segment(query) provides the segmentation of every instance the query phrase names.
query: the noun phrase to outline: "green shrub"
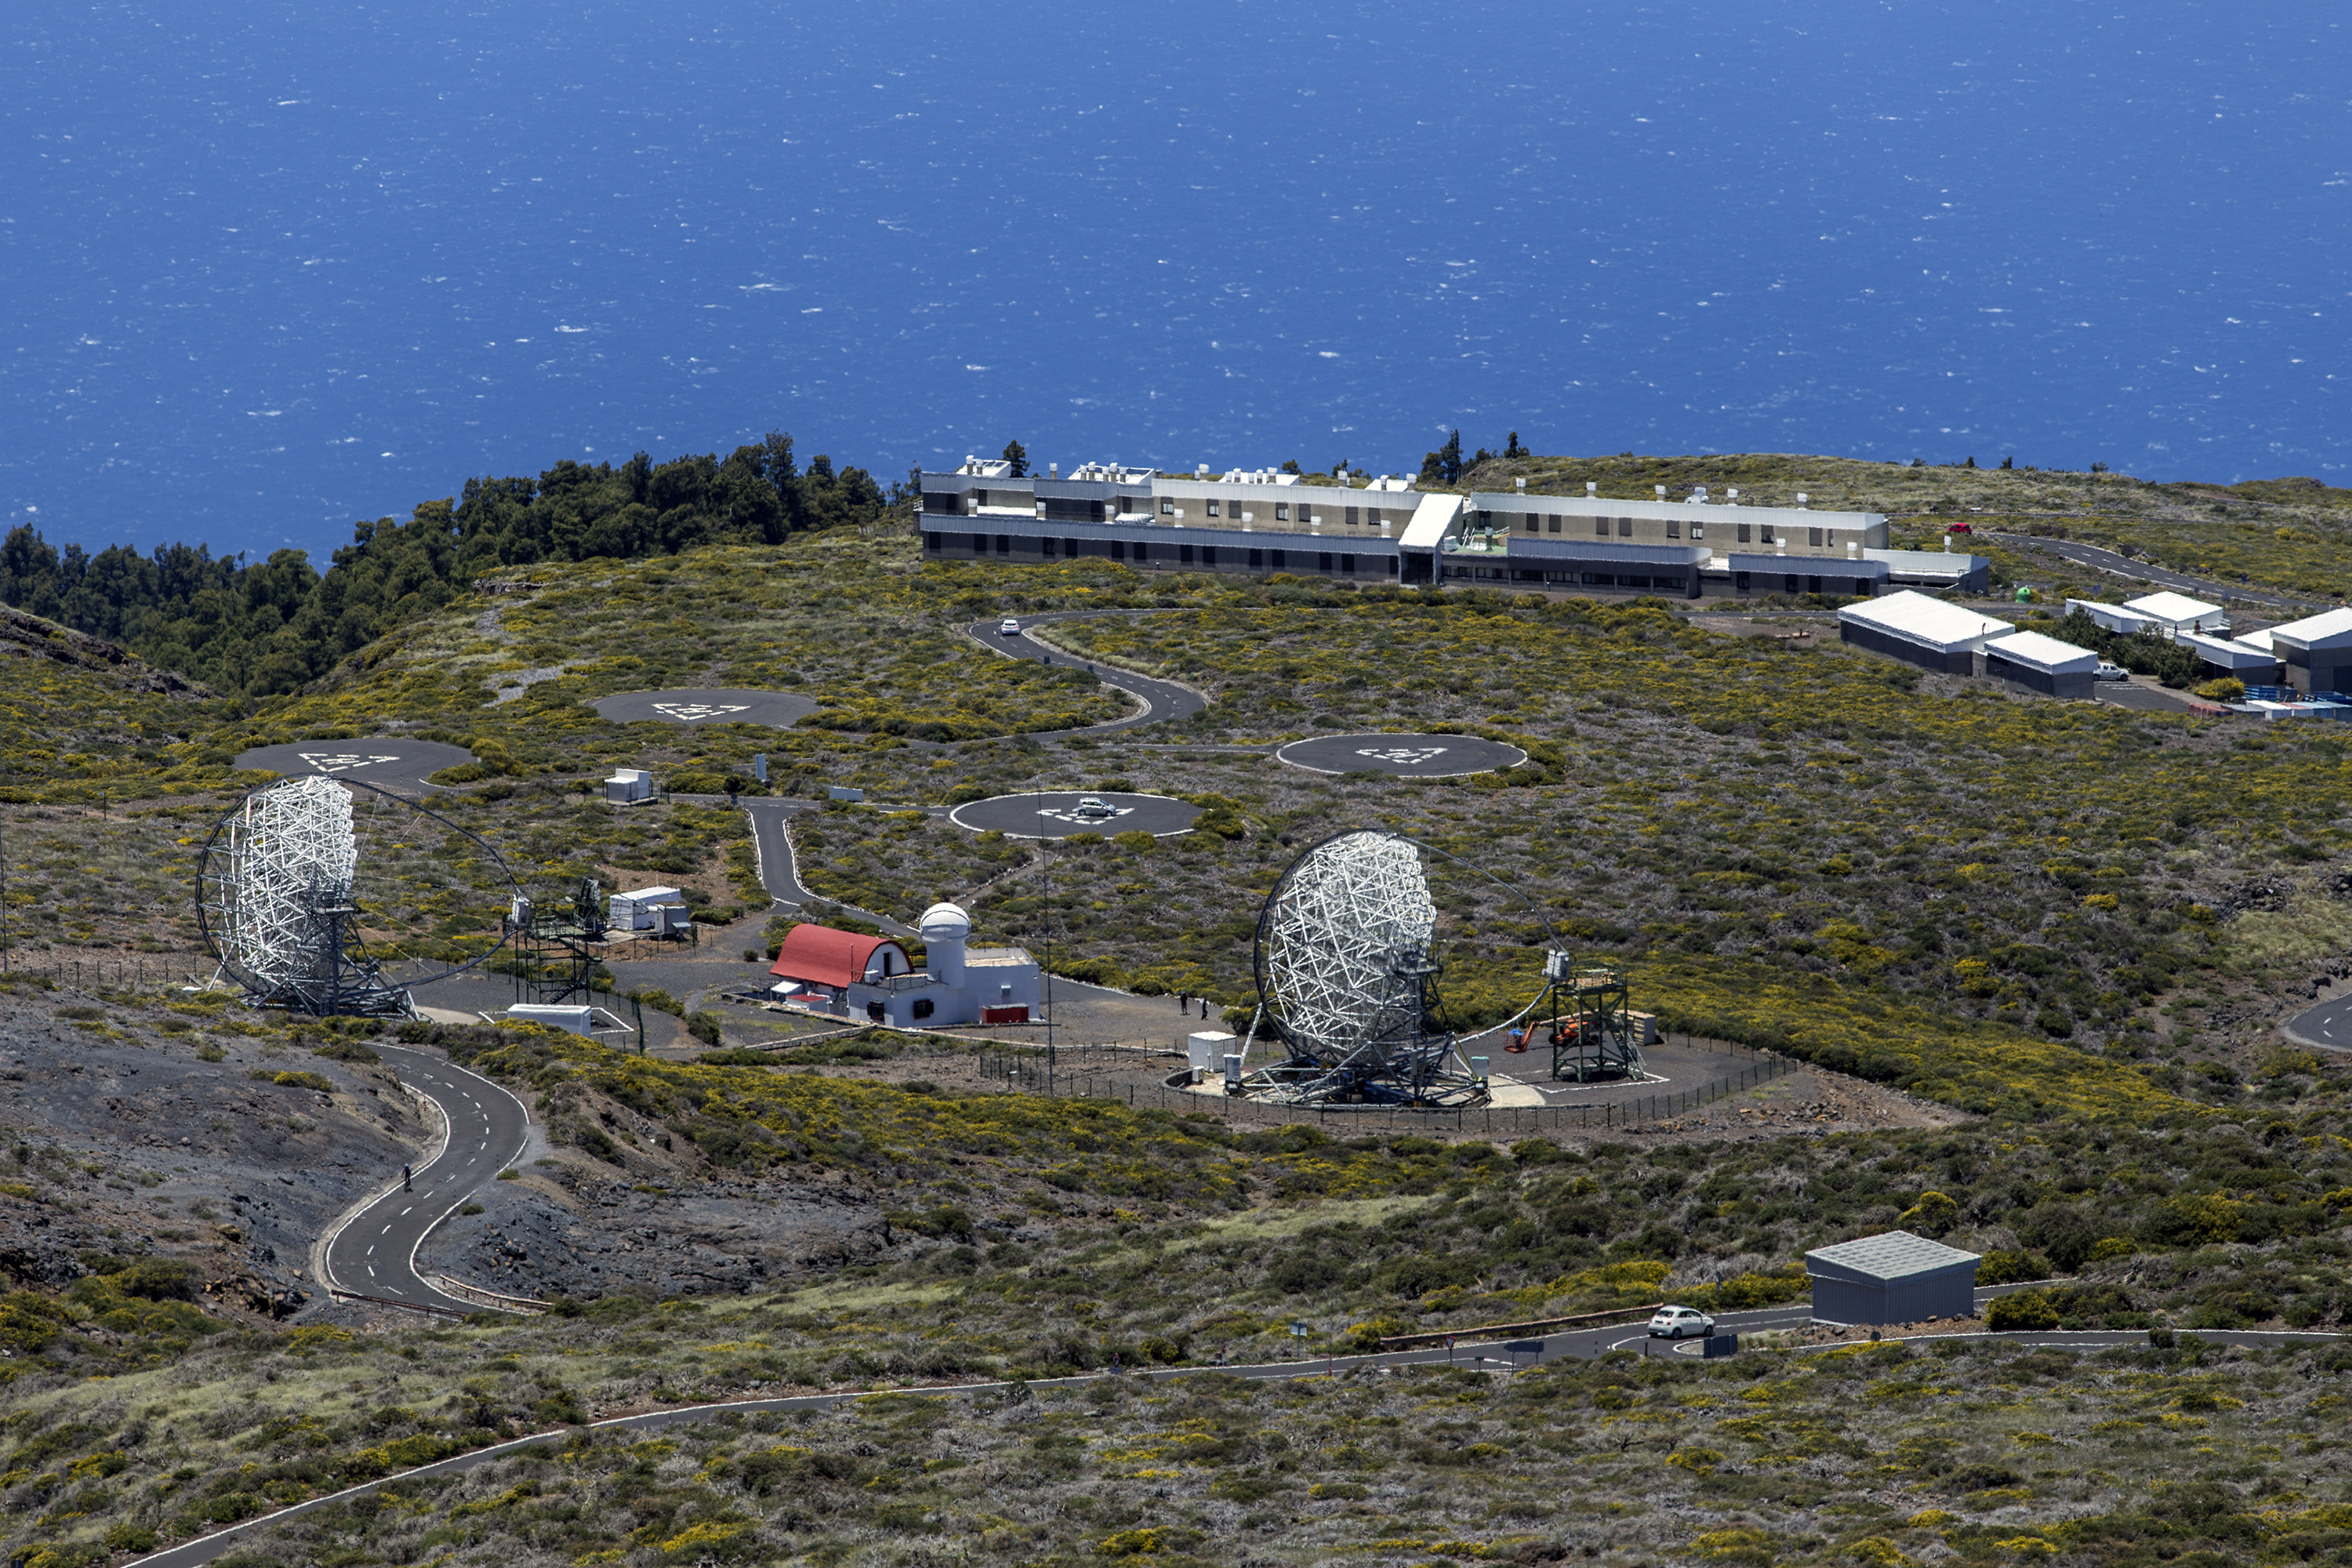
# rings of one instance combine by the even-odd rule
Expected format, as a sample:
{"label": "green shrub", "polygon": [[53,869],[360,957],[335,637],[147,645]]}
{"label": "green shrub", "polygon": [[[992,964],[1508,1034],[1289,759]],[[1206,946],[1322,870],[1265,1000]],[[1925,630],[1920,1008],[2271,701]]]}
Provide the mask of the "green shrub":
{"label": "green shrub", "polygon": [[1985,1321],[1989,1328],[1997,1331],[2040,1331],[2057,1328],[2062,1319],[2045,1291],[2029,1290],[1994,1298],[1985,1310]]}
{"label": "green shrub", "polygon": [[1974,1282],[1979,1287],[1983,1287],[2049,1279],[2053,1272],[2048,1262],[2028,1252],[1996,1249],[1984,1255],[1979,1261]]}

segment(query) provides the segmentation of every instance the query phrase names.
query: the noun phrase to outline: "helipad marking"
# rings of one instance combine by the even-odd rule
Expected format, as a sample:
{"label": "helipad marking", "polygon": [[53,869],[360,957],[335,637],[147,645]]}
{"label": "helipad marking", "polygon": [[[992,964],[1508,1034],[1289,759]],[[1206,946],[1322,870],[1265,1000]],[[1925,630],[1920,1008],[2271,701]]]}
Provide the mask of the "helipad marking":
{"label": "helipad marking", "polygon": [[654,703],[653,710],[680,722],[691,723],[728,714],[745,711],[749,705],[716,705],[694,703]]}
{"label": "helipad marking", "polygon": [[322,753],[297,752],[299,759],[318,773],[331,773],[402,760],[395,755],[364,755],[350,753]]}
{"label": "helipad marking", "polygon": [[1081,813],[1075,808],[1040,808],[1035,814],[1039,816],[1074,825],[1111,820],[1131,814],[1136,808],[1132,806],[1114,806],[1108,816],[1098,813]]}
{"label": "helipad marking", "polygon": [[1446,754],[1450,748],[1441,746],[1423,748],[1360,748],[1355,754],[1368,759],[1404,766],[1421,765]]}

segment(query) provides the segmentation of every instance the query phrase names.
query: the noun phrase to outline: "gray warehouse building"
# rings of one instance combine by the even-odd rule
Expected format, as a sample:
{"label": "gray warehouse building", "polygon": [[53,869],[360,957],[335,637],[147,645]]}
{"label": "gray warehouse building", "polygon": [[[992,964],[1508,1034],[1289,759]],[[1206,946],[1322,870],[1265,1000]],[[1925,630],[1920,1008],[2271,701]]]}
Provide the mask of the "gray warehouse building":
{"label": "gray warehouse building", "polygon": [[1816,1249],[1806,1254],[1805,1262],[1812,1285],[1812,1315],[1816,1321],[1846,1325],[1883,1325],[1973,1316],[1973,1290],[1979,1257],[1906,1232],[1895,1231]]}
{"label": "gray warehouse building", "polygon": [[2352,690],[2352,608],[2339,608],[2270,628],[2269,644],[2282,658],[2287,684],[2304,693]]}
{"label": "gray warehouse building", "polygon": [[1838,612],[1842,641],[1940,672],[1972,676],[1987,642],[2017,631],[2013,625],[1908,589],[1864,603],[1844,606]]}

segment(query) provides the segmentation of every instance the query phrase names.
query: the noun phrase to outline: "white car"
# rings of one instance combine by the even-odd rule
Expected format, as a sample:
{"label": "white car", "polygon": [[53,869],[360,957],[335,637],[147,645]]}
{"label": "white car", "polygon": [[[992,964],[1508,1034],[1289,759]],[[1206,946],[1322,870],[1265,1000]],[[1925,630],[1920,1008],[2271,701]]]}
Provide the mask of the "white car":
{"label": "white car", "polygon": [[1688,1336],[1705,1336],[1713,1333],[1716,1325],[1714,1320],[1695,1309],[1674,1305],[1662,1306],[1649,1321],[1647,1331],[1650,1337],[1665,1337],[1677,1340]]}
{"label": "white car", "polygon": [[1100,798],[1089,795],[1081,798],[1075,809],[1076,815],[1081,817],[1093,818],[1108,818],[1118,816],[1116,809]]}
{"label": "white car", "polygon": [[1000,622],[999,632],[1001,636],[1009,637],[1020,636],[1022,629],[1019,621],[1015,618],[1008,617]]}
{"label": "white car", "polygon": [[2102,659],[2097,665],[2094,673],[2095,681],[2122,682],[2128,679],[2128,672],[2124,667]]}

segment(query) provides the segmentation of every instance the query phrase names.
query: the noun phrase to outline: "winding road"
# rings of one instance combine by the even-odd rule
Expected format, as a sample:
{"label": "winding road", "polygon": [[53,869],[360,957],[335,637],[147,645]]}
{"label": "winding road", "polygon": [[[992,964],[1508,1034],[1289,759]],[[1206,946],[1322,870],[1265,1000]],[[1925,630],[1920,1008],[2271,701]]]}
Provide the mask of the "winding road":
{"label": "winding road", "polygon": [[1023,630],[1018,636],[1001,635],[997,619],[976,621],[963,628],[967,637],[1002,656],[1085,668],[1104,683],[1131,695],[1145,704],[1144,711],[1124,719],[1074,730],[1034,733],[1024,739],[1043,739],[1054,736],[1103,734],[1181,721],[1206,710],[1205,699],[1189,688],[1079,658],[1030,637],[1028,628],[1089,616],[1127,612],[1066,612],[1045,614],[1021,619]]}
{"label": "winding road", "polygon": [[478,1310],[478,1304],[453,1298],[428,1282],[415,1268],[415,1255],[429,1232],[479,1188],[520,1158],[529,1136],[530,1114],[520,1100],[488,1079],[427,1053],[388,1046],[377,1047],[400,1078],[438,1107],[446,1131],[440,1146],[404,1185],[395,1180],[383,1193],[341,1218],[322,1241],[324,1283],[332,1290],[396,1304],[462,1313]]}
{"label": "winding road", "polygon": [[2352,992],[2343,996],[2317,1004],[2287,1021],[2282,1032],[2305,1046],[2323,1049],[2352,1052]]}
{"label": "winding road", "polygon": [[2074,563],[2171,590],[2226,600],[2234,599],[2299,614],[2309,607],[2306,601],[2240,584],[2231,584],[2189,576],[2146,561],[2134,559],[2097,546],[2034,535],[1989,531],[1985,536],[2010,546],[2051,553]]}

